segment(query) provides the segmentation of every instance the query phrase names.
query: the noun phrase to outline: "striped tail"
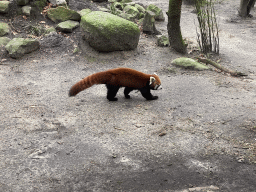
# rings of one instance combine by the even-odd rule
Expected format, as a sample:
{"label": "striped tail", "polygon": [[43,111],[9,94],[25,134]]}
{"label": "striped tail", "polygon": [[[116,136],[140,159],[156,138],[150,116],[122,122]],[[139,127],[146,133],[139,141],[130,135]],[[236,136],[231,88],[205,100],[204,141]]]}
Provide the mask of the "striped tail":
{"label": "striped tail", "polygon": [[91,75],[87,77],[86,77],[80,81],[73,85],[69,91],[69,97],[77,95],[80,92],[94,85],[95,84],[106,84],[107,80],[109,76],[104,72],[100,72]]}

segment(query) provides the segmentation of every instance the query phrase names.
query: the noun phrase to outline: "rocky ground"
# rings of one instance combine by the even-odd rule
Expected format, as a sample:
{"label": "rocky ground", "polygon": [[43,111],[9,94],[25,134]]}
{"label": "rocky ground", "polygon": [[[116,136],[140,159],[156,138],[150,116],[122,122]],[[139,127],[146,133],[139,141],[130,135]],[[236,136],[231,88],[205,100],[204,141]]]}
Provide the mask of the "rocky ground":
{"label": "rocky ground", "polygon": [[[239,0],[219,1],[216,7],[220,29],[220,63],[227,68],[246,72],[249,76],[238,78],[213,70],[201,72],[183,70],[170,65],[171,61],[181,55],[167,47],[163,48],[157,47],[154,36],[141,34],[138,48],[134,51],[107,53],[99,53],[90,48],[81,40],[79,28],[71,34],[45,37],[40,39],[41,49],[18,60],[10,59],[4,51],[1,52],[0,75],[1,84],[0,107],[0,191],[133,191],[224,191],[241,192],[256,191],[256,115],[256,58],[255,53],[256,11],[252,10],[254,17],[242,20],[236,16]],[[121,89],[116,97],[120,99],[116,102],[109,102],[106,98],[106,88],[102,85],[94,86],[72,98],[68,98],[68,90],[75,82],[92,73],[116,67],[129,67],[148,73],[157,72],[162,81],[163,90],[152,91],[152,95],[158,95],[159,99],[155,101],[146,101],[138,92],[132,92],[130,100],[125,99]],[[196,44],[195,20],[196,16],[192,12],[194,7],[183,5],[181,26],[183,35],[190,43],[188,50],[192,50]],[[85,3],[81,1],[71,1],[70,6],[74,9],[91,8],[96,9],[101,4]],[[13,27],[17,34],[30,20],[22,17],[15,17]],[[166,12],[168,8],[168,1],[151,0],[136,1],[146,4],[154,3]],[[167,35],[167,21],[155,24],[158,30]],[[39,23],[43,20],[48,25],[55,25],[42,16],[30,22]],[[79,46],[81,51],[74,53],[75,48]]]}

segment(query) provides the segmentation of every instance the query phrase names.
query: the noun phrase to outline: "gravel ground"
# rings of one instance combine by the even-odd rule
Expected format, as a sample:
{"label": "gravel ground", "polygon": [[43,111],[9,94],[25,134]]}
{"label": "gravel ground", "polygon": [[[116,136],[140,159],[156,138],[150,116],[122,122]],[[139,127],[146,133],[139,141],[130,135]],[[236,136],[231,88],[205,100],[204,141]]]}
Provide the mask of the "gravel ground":
{"label": "gravel ground", "polygon": [[[220,63],[227,68],[246,72],[249,76],[241,78],[232,77],[214,70],[199,72],[183,70],[172,66],[171,61],[181,55],[167,47],[163,48],[157,47],[155,38],[151,36],[141,35],[137,50],[108,53],[97,53],[81,41],[79,28],[67,37],[59,36],[41,39],[41,49],[18,60],[10,59],[6,53],[2,53],[0,68],[0,104],[0,191],[46,191],[62,192],[89,191],[207,191],[254,192],[256,188],[256,115],[256,77],[255,18],[240,20],[236,16],[239,0],[232,1],[226,0],[216,5],[220,30]],[[82,78],[93,73],[115,67],[130,67],[146,73],[157,72],[161,79],[163,90],[152,91],[152,95],[159,95],[159,100],[147,101],[138,92],[132,92],[129,100],[125,99],[121,89],[116,97],[120,99],[116,102],[109,102],[106,98],[106,89],[104,85],[94,86],[80,93],[76,97],[68,98],[68,91],[71,86]],[[193,7],[183,5],[181,25],[183,36],[191,42],[196,42]],[[71,8],[76,9],[89,5],[95,9],[102,4],[84,3],[80,1],[72,1]],[[145,4],[155,3],[166,12],[168,8],[168,1],[136,1]],[[156,22],[157,29],[167,36],[166,22]],[[82,52],[74,54],[73,51],[78,44]],[[251,13],[256,17],[254,8]]]}

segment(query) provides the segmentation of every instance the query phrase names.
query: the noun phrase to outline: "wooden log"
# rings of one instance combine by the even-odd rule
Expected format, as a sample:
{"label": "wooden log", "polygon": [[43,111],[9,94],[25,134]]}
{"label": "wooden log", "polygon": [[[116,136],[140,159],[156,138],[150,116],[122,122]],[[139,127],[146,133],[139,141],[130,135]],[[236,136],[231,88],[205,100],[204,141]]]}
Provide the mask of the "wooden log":
{"label": "wooden log", "polygon": [[248,76],[248,75],[242,72],[234,71],[231,70],[226,68],[219,64],[215,62],[205,58],[196,57],[196,59],[199,59],[197,60],[206,64],[209,64],[220,70],[224,72],[229,73],[233,76]]}

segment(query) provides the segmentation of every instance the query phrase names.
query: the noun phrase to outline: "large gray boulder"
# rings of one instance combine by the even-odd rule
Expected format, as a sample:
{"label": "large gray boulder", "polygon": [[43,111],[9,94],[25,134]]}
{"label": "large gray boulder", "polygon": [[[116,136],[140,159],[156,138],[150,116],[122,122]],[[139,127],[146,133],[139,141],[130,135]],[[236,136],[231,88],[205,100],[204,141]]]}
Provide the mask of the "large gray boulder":
{"label": "large gray boulder", "polygon": [[83,30],[85,39],[89,44],[91,46],[96,50],[106,52],[124,50],[131,50],[136,48],[138,44],[140,34],[140,30],[136,24],[132,22],[106,12],[94,11],[83,16],[81,19],[80,25]]}
{"label": "large gray boulder", "polygon": [[19,38],[15,38],[8,42],[8,43],[5,47],[5,48],[8,52],[10,56],[10,57],[14,58],[18,58],[23,56],[23,55],[34,51],[38,49],[39,47],[39,41],[35,39],[29,39]]}

